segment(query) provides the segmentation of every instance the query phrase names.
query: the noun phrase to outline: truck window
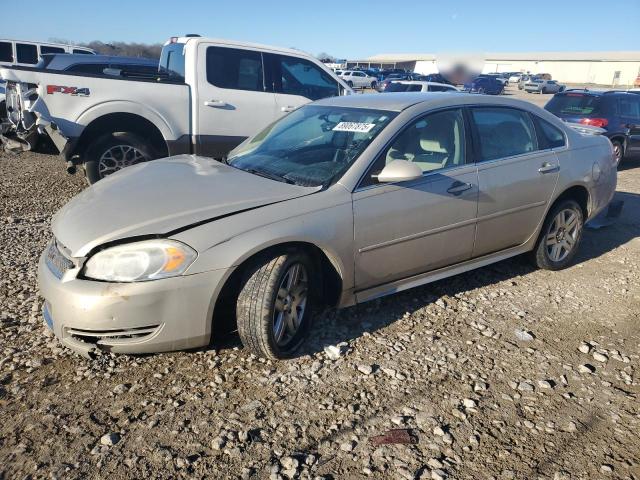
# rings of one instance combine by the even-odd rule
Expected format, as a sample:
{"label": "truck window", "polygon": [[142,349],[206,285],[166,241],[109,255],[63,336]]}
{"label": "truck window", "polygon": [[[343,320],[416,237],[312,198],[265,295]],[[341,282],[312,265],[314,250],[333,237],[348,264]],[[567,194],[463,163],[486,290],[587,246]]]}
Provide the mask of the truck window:
{"label": "truck window", "polygon": [[38,61],[37,45],[29,44],[16,43],[17,63],[28,64],[36,64]]}
{"label": "truck window", "polygon": [[73,50],[73,54],[80,54],[93,55],[93,52],[85,50],[75,49]]}
{"label": "truck window", "polygon": [[0,62],[13,62],[13,54],[12,43],[10,42],[0,42]]}
{"label": "truck window", "polygon": [[60,47],[44,46],[40,46],[40,51],[41,55],[46,54],[66,53],[65,49]]}
{"label": "truck window", "polygon": [[221,88],[254,91],[264,91],[262,60],[262,56],[260,52],[255,51],[220,47],[208,47],[206,54],[206,65],[207,81],[212,84]]}
{"label": "truck window", "polygon": [[170,74],[177,76],[184,79],[185,73],[184,44],[180,43],[174,43],[163,47],[159,63],[161,70],[164,70]]}
{"label": "truck window", "polygon": [[338,83],[326,72],[321,69],[310,61],[294,57],[269,54],[272,71],[268,77],[273,78],[274,90],[279,93],[303,96],[311,100],[317,100],[323,98],[334,96],[338,96],[340,92]]}

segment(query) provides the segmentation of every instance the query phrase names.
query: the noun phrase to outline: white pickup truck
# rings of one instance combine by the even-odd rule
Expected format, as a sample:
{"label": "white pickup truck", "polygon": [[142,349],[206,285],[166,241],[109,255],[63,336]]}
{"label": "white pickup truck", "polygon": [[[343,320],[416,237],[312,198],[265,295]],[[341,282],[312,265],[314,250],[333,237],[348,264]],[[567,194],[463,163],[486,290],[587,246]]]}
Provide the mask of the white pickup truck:
{"label": "white pickup truck", "polygon": [[6,80],[7,121],[2,123],[0,136],[6,148],[15,151],[32,149],[39,135],[48,135],[66,160],[68,172],[74,173],[77,165],[83,165],[90,184],[122,168],[143,161],[184,153],[222,157],[246,138],[283,115],[308,102],[322,98],[352,93],[351,88],[318,60],[301,51],[192,36],[170,38],[162,50],[159,74],[147,77],[129,76],[125,70],[118,76],[111,75],[65,72],[29,67],[0,67],[0,78]]}

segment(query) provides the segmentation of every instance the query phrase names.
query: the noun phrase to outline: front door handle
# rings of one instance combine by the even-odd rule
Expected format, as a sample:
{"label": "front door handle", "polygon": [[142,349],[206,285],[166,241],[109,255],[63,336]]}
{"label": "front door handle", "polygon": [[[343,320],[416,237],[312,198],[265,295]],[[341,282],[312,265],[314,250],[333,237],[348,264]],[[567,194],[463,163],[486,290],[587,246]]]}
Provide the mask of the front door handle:
{"label": "front door handle", "polygon": [[472,184],[458,181],[455,181],[450,187],[447,191],[449,193],[457,196],[462,194],[463,192],[468,190],[472,188]]}
{"label": "front door handle", "polygon": [[553,173],[557,172],[560,169],[558,165],[553,165],[549,163],[544,163],[538,170],[538,172],[542,174]]}
{"label": "front door handle", "polygon": [[210,100],[204,102],[204,105],[216,108],[223,108],[227,106],[227,103],[223,101],[219,100]]}
{"label": "front door handle", "polygon": [[283,106],[282,108],[281,106],[281,111],[284,112],[288,113],[291,112],[297,108],[294,106]]}

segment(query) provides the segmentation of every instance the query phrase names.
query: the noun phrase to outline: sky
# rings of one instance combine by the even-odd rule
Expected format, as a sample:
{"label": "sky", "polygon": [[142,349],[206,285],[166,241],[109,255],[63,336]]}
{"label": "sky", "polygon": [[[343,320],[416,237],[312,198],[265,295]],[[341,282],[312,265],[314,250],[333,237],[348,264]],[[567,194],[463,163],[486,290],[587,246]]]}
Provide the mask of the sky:
{"label": "sky", "polygon": [[[12,14],[0,26],[0,37],[27,40],[67,39],[72,42],[111,41],[162,43],[171,36],[194,33],[206,36],[298,48],[314,55],[324,52],[339,58],[360,59],[382,53],[490,52],[640,50],[640,0],[616,0],[614,9],[601,0],[553,0],[530,2],[523,0],[372,0],[365,1],[253,0],[127,0],[58,0],[54,3],[32,0],[29,7],[11,8]],[[0,12],[16,5],[15,0],[0,0]]]}

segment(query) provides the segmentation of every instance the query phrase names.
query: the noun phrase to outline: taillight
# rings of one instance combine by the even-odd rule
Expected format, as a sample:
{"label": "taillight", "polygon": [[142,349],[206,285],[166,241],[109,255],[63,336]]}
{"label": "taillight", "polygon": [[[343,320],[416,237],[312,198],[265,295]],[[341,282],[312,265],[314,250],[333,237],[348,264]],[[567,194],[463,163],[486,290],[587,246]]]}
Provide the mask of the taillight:
{"label": "taillight", "polygon": [[609,121],[605,118],[582,118],[579,123],[586,125],[594,126],[597,127],[602,128],[608,125]]}

